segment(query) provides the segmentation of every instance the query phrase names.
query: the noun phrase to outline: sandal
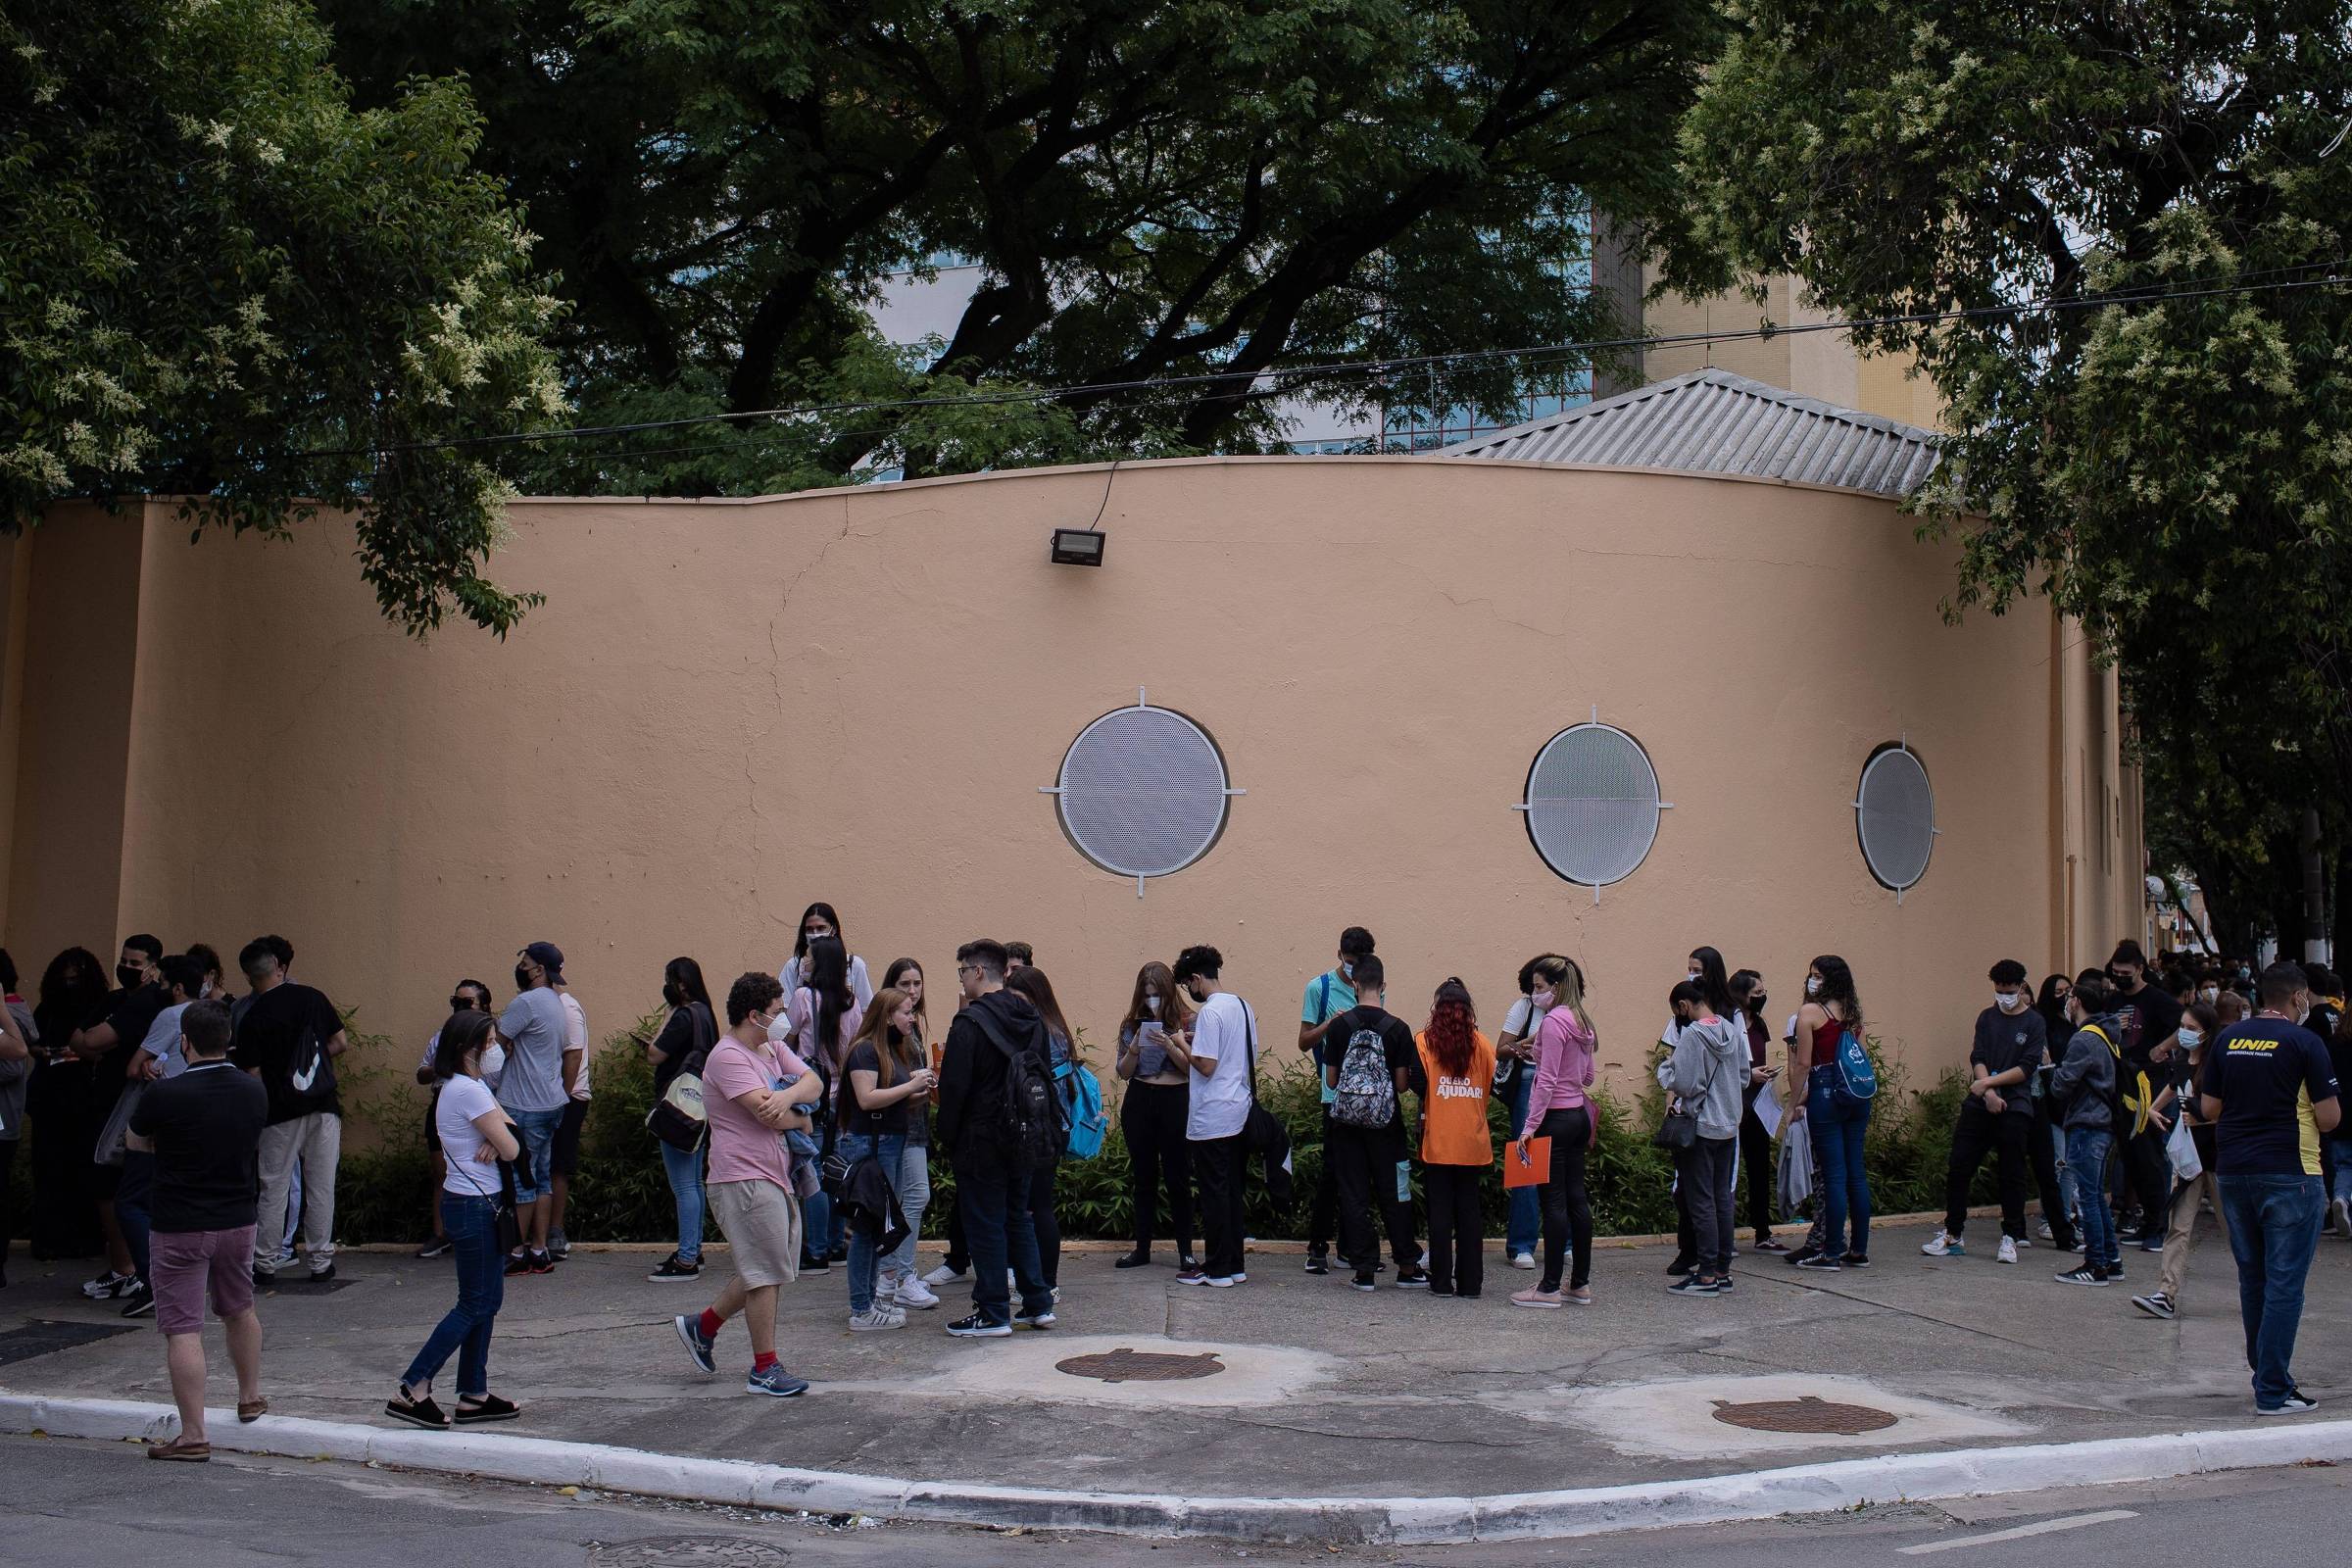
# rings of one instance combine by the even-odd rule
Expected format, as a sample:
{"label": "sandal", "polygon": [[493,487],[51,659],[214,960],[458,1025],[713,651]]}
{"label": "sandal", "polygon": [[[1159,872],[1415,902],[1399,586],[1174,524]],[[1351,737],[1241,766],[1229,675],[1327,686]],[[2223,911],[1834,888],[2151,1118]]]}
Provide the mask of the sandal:
{"label": "sandal", "polygon": [[149,1445],[146,1455],[150,1460],[192,1462],[208,1462],[211,1456],[211,1445],[205,1441],[190,1441],[183,1434],[167,1442]]}
{"label": "sandal", "polygon": [[462,1396],[453,1417],[457,1425],[467,1425],[514,1419],[521,1413],[518,1404],[494,1395],[485,1395],[478,1397]]}
{"label": "sandal", "polygon": [[428,1393],[412,1400],[403,1389],[385,1405],[385,1413],[394,1418],[427,1430],[448,1430],[452,1421]]}
{"label": "sandal", "polygon": [[236,1407],[237,1418],[241,1424],[252,1424],[269,1412],[269,1401],[265,1396],[251,1401],[240,1401]]}

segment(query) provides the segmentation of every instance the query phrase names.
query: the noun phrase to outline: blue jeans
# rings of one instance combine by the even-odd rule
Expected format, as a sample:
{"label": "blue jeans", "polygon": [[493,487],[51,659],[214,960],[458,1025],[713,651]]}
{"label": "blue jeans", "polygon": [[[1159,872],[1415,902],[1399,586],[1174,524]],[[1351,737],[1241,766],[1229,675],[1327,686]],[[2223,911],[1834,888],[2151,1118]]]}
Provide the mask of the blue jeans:
{"label": "blue jeans", "polygon": [[133,1261],[133,1272],[143,1282],[150,1280],[151,1206],[154,1184],[155,1154],[125,1148],[122,1163],[122,1178],[115,1197],[116,1218]]}
{"label": "blue jeans", "polygon": [[[828,1257],[836,1239],[834,1207],[830,1196],[821,1191],[802,1200],[804,1230],[803,1250],[805,1257],[819,1258]],[[783,1134],[795,1167],[804,1162],[813,1167],[819,1165],[822,1155],[821,1146],[815,1134],[795,1130]]]}
{"label": "blue jeans", "polygon": [[2105,1168],[2113,1143],[2112,1131],[2102,1128],[2071,1128],[2066,1133],[2066,1169],[2071,1173],[2080,1208],[2081,1233],[2086,1264],[2102,1269],[2113,1269],[2121,1264],[2120,1248],[2105,1180]]}
{"label": "blue jeans", "polygon": [[2334,1163],[2333,1191],[2332,1196],[2335,1200],[2352,1203],[2352,1137],[2337,1136],[2330,1140]]}
{"label": "blue jeans", "polygon": [[699,1261],[703,1241],[706,1207],[702,1151],[682,1151],[667,1143],[657,1140],[668,1183],[673,1194],[678,1239],[675,1252],[685,1262]]}
{"label": "blue jeans", "polygon": [[[1809,1073],[1807,1114],[1812,1123],[1811,1134],[1823,1174],[1824,1250],[1833,1257],[1847,1251],[1867,1256],[1871,1208],[1871,1200],[1864,1155],[1870,1102],[1856,1102],[1837,1091],[1838,1069],[1834,1063],[1814,1066]],[[1850,1216],[1852,1235],[1850,1248],[1844,1240]]]}
{"label": "blue jeans", "polygon": [[[1510,1190],[1507,1200],[1505,1257],[1533,1253],[1541,1238],[1541,1187],[1539,1183]],[[1506,1095],[1508,1123],[1514,1137],[1524,1124],[1535,1073],[1535,1064],[1522,1062]]]}
{"label": "blue jeans", "polygon": [[[864,1313],[872,1308],[881,1258],[879,1235],[853,1228],[848,1233],[849,1302],[852,1313]],[[906,1144],[904,1134],[887,1134],[877,1139],[869,1135],[845,1133],[838,1136],[837,1150],[853,1166],[870,1154],[876,1155],[895,1193],[902,1183]],[[907,1207],[904,1193],[898,1198],[903,1212]],[[910,1226],[920,1222],[914,1215],[908,1216]]]}
{"label": "blue jeans", "polygon": [[1008,1266],[1019,1285],[1024,1311],[1037,1312],[1051,1310],[1051,1294],[1041,1274],[1036,1236],[1028,1202],[1034,1173],[1006,1171],[996,1159],[984,1156],[956,1161],[956,1197],[970,1250],[974,1306],[978,1314],[993,1324],[1008,1323],[1011,1315],[1006,1280]]}
{"label": "blue jeans", "polygon": [[2247,1359],[2258,1408],[2278,1408],[2295,1386],[2289,1370],[2304,1298],[2306,1278],[2318,1246],[2325,1206],[2323,1185],[2316,1175],[2222,1175],[2217,1183],[2228,1221],[2230,1242],[2237,1266]]}
{"label": "blue jeans", "polygon": [[553,1142],[564,1114],[564,1105],[543,1110],[509,1110],[521,1148],[514,1164],[516,1201],[525,1204],[551,1193],[552,1188],[551,1166]]}
{"label": "blue jeans", "polygon": [[494,1321],[503,1301],[504,1259],[500,1252],[494,1203],[490,1199],[446,1193],[440,1196],[445,1232],[453,1244],[459,1293],[456,1304],[443,1317],[402,1378],[413,1389],[428,1384],[454,1352],[459,1356],[457,1391],[461,1396],[487,1395],[488,1355]]}

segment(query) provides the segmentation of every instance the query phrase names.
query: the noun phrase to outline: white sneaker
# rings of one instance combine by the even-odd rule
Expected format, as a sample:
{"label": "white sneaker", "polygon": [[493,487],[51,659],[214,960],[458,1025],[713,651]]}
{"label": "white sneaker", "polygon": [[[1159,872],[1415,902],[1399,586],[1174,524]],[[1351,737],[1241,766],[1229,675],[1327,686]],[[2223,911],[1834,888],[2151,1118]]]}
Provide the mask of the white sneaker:
{"label": "white sneaker", "polygon": [[1532,1271],[1538,1266],[1532,1252],[1523,1251],[1510,1255],[1510,1266],[1515,1269]]}
{"label": "white sneaker", "polygon": [[2018,1242],[2014,1239],[2003,1235],[1997,1250],[1996,1259],[1999,1263],[2014,1264],[2018,1263]]}
{"label": "white sneaker", "polygon": [[2336,1234],[2342,1238],[2352,1239],[2352,1204],[2348,1204],[2345,1200],[2336,1199],[2328,1205]]}
{"label": "white sneaker", "polygon": [[1930,1241],[1922,1245],[1921,1251],[1930,1256],[1965,1255],[1966,1250],[1962,1241],[1949,1235],[1946,1231],[1939,1229]]}
{"label": "white sneaker", "polygon": [[922,1276],[921,1283],[932,1288],[962,1282],[965,1278],[965,1273],[954,1269],[944,1263]]}
{"label": "white sneaker", "polygon": [[848,1325],[855,1333],[902,1329],[906,1321],[905,1312],[894,1307],[887,1307],[877,1304],[866,1312],[851,1314]]}
{"label": "white sneaker", "polygon": [[939,1306],[941,1298],[920,1280],[910,1274],[899,1277],[894,1295],[895,1303],[902,1308],[930,1309]]}

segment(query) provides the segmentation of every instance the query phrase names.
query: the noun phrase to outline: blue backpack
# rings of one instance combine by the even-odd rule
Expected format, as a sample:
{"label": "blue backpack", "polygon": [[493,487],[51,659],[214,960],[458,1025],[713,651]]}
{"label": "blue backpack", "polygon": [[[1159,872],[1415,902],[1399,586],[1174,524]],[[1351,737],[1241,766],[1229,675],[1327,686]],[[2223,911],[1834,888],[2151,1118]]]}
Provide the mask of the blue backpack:
{"label": "blue backpack", "polygon": [[1074,1159],[1092,1159],[1102,1151],[1109,1124],[1099,1080],[1090,1068],[1070,1057],[1054,1065],[1054,1088],[1061,1104],[1067,1133],[1066,1153]]}
{"label": "blue backpack", "polygon": [[1861,1038],[1855,1031],[1849,1029],[1842,1031],[1837,1058],[1840,1090],[1851,1100],[1866,1102],[1874,1099],[1878,1089],[1876,1069]]}

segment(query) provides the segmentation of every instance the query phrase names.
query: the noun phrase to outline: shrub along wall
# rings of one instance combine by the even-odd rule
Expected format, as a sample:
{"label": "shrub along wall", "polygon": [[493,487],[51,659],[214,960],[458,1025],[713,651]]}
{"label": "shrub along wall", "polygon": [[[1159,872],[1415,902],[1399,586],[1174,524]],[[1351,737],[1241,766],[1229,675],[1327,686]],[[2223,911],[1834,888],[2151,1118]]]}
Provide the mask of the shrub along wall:
{"label": "shrub along wall", "polygon": [[[574,1242],[674,1242],[673,1201],[645,1118],[652,1102],[652,1071],[626,1030],[609,1037],[593,1064],[594,1095],[569,1201],[566,1232]],[[345,1074],[346,1109],[383,1133],[374,1148],[343,1156],[337,1193],[337,1239],[348,1243],[422,1241],[430,1226],[431,1169],[420,1132],[427,1092],[389,1066],[375,1065]],[[1901,1070],[1881,1058],[1881,1090],[1867,1140],[1875,1210],[1887,1213],[1940,1209],[1953,1122],[1967,1086],[1956,1070],[1923,1093],[1907,1089]],[[1595,1231],[1602,1236],[1671,1232],[1675,1226],[1671,1159],[1648,1140],[1663,1108],[1655,1089],[1630,1102],[1605,1094],[1598,1097],[1602,1132],[1588,1167]],[[1269,1238],[1299,1237],[1323,1156],[1320,1102],[1312,1070],[1301,1060],[1261,1078],[1261,1099],[1290,1128],[1299,1201],[1285,1213],[1255,1180],[1249,1195],[1250,1235]],[[1063,1162],[1057,1177],[1057,1207],[1065,1239],[1128,1239],[1132,1223],[1127,1155],[1113,1114],[1114,1128],[1096,1159]],[[929,1238],[944,1234],[954,1174],[943,1157],[933,1164],[934,1198],[923,1228]],[[1505,1200],[1498,1164],[1485,1185],[1488,1235],[1502,1235]],[[1988,1160],[1972,1195],[1973,1203],[1992,1200],[1992,1169]],[[353,1054],[379,1064],[399,1059],[387,1044]],[[1490,1116],[1498,1144],[1510,1135],[1499,1104]],[[656,1019],[632,1027],[650,1034]],[[355,1033],[355,1044],[379,1044]]]}

